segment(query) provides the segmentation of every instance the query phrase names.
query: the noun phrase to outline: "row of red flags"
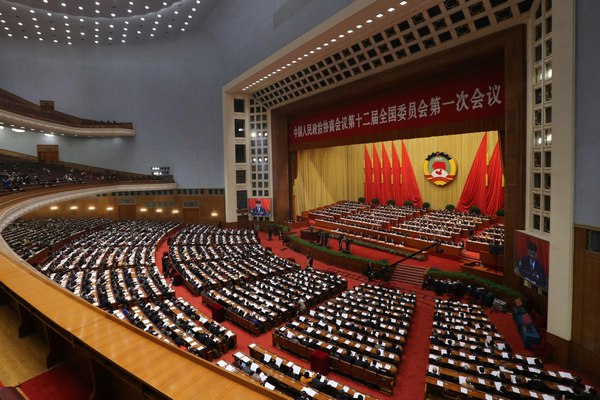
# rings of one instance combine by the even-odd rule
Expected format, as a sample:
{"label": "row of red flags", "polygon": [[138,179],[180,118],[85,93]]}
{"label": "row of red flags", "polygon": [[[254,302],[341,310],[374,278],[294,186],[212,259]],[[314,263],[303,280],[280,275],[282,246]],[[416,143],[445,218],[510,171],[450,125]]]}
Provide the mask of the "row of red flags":
{"label": "row of red flags", "polygon": [[[375,145],[372,144],[372,161],[366,145],[364,146],[365,178],[364,196],[366,201],[371,202],[375,197],[383,203],[390,199],[401,205],[408,200],[416,207],[422,207],[423,201],[409,156],[403,140],[402,143],[402,162],[399,157],[395,146],[392,142],[391,149],[392,153],[391,162],[384,144],[381,145],[381,161]],[[487,145],[487,132],[483,137],[456,207],[458,211],[468,212],[472,206],[476,206],[485,214],[493,215],[504,206],[504,189],[502,181],[502,162],[499,141],[496,145],[489,164],[486,163]]]}

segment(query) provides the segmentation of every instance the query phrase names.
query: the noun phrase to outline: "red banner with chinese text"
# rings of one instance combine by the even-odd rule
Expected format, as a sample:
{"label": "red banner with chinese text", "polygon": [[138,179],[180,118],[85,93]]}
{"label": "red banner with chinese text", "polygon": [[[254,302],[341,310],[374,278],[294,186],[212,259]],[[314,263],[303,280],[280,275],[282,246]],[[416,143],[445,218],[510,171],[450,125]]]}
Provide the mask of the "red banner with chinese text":
{"label": "red banner with chinese text", "polygon": [[424,84],[422,88],[409,91],[400,91],[392,95],[365,102],[357,102],[343,108],[334,109],[318,114],[291,120],[288,125],[289,144],[298,144],[328,140],[342,137],[355,136],[380,132],[470,120],[502,115],[504,111],[504,77],[502,69],[495,69],[476,75],[459,76],[442,84],[432,85]]}

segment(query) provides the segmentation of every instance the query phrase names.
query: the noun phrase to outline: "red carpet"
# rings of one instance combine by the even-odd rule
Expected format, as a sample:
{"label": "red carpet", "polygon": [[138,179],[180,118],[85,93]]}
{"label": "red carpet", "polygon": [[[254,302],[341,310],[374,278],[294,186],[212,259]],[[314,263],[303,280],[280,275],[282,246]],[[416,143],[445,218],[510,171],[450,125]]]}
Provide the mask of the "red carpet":
{"label": "red carpet", "polygon": [[66,364],[61,364],[23,383],[19,386],[23,392],[27,395],[30,400],[77,400],[90,399],[92,392],[92,387],[78,374],[76,370]]}

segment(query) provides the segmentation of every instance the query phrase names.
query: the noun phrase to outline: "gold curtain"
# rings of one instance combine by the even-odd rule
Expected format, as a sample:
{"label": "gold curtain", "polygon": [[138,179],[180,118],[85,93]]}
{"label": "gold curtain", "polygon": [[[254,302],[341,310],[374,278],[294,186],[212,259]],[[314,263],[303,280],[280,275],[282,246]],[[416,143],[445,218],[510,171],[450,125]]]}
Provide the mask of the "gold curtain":
{"label": "gold curtain", "polygon": [[[404,140],[411,161],[417,182],[424,202],[429,202],[434,210],[443,208],[448,204],[456,204],[461,195],[464,184],[468,176],[472,162],[485,132],[473,133]],[[294,184],[294,193],[297,201],[296,208],[299,212],[309,210],[341,200],[355,200],[364,195],[364,144],[304,150],[298,152],[298,176]],[[444,186],[437,186],[426,179],[424,172],[424,162],[428,155],[437,151],[445,152],[454,159],[457,165],[457,174],[454,181]],[[487,157],[488,163],[498,139],[498,131],[488,131]],[[395,146],[401,159],[401,140],[383,142],[391,162],[392,153],[391,148],[393,142]],[[381,143],[376,143],[377,151],[381,158]],[[368,143],[367,148],[372,157],[372,146]]]}

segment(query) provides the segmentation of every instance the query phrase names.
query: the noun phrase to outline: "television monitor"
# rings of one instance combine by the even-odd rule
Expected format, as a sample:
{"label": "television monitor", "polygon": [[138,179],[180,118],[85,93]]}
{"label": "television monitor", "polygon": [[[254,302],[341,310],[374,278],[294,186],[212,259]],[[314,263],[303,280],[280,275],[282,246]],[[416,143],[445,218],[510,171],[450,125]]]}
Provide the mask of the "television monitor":
{"label": "television monitor", "polygon": [[271,214],[271,198],[248,198],[248,206],[249,214],[255,217],[269,217]]}
{"label": "television monitor", "polygon": [[514,263],[514,269],[515,273],[530,283],[547,291],[548,290],[549,258],[549,242],[521,231],[515,231],[515,238]]}

